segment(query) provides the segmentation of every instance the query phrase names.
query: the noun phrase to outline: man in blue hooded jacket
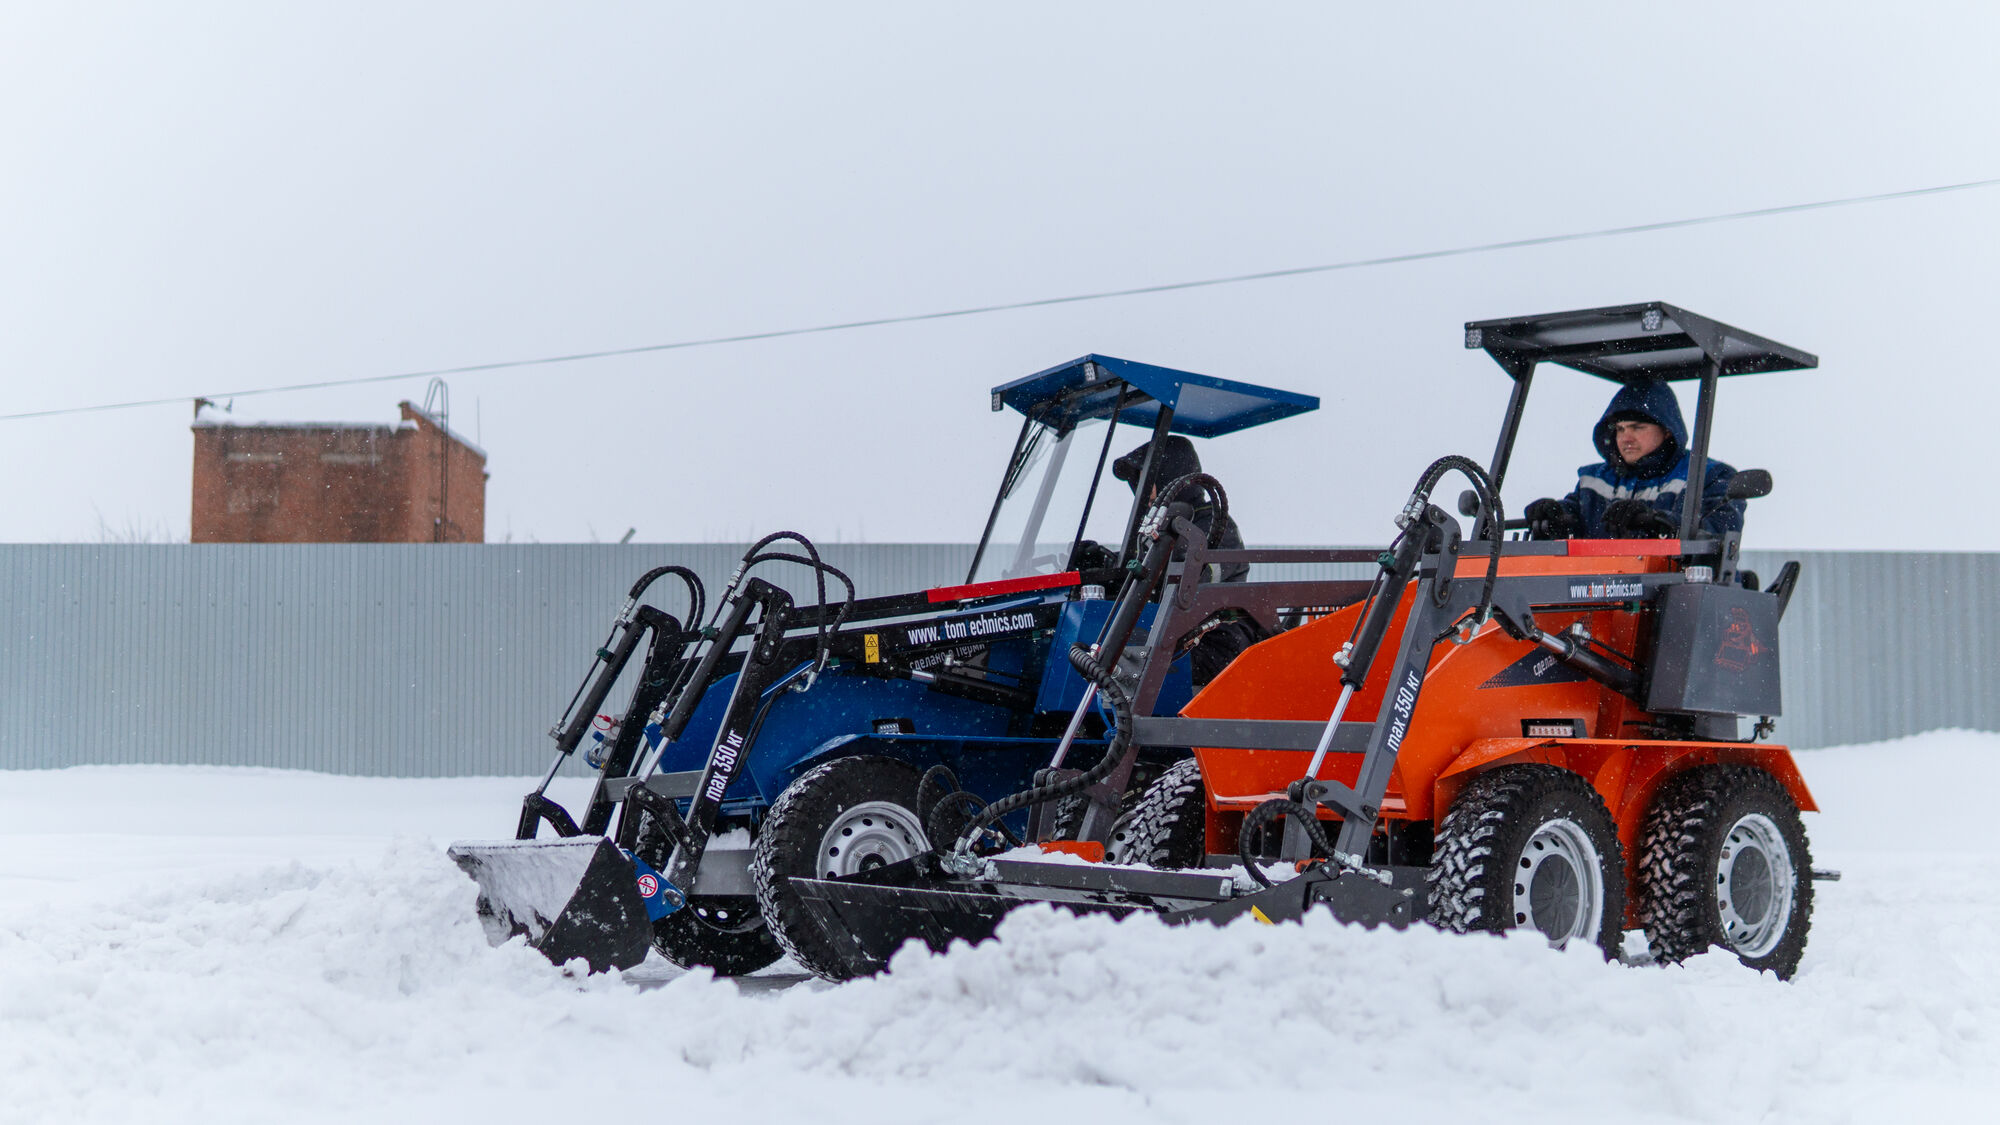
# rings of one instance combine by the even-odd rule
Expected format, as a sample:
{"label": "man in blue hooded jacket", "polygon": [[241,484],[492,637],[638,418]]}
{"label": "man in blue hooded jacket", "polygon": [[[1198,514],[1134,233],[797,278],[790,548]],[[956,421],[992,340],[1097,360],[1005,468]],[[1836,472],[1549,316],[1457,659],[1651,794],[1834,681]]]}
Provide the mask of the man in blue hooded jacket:
{"label": "man in blue hooded jacket", "polygon": [[[1535,500],[1524,510],[1534,538],[1669,538],[1678,536],[1690,466],[1686,427],[1672,389],[1665,381],[1646,379],[1621,386],[1593,431],[1594,444],[1603,457],[1602,463],[1580,467],[1577,488],[1564,498]],[[1705,464],[1699,527],[1712,534],[1741,530],[1744,502],[1728,500],[1726,491],[1736,469],[1711,457]]]}

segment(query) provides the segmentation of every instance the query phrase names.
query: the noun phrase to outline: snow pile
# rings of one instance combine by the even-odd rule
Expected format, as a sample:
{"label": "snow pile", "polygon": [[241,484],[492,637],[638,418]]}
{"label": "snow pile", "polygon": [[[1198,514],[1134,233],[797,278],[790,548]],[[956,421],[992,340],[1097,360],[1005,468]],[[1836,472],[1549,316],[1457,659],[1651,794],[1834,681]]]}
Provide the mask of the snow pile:
{"label": "snow pile", "polygon": [[[372,847],[368,862],[311,860],[183,879],[122,879],[118,864],[47,867],[56,892],[37,900],[18,881],[0,908],[0,1122],[440,1120],[720,1112],[878,1122],[1089,1112],[1120,1120],[1206,1121],[1224,1113],[1319,1106],[1434,1116],[1533,1114],[1538,1121],[1864,1121],[1973,1110],[2000,1095],[2000,975],[1990,949],[2000,926],[2000,870],[1976,812],[2000,770],[2000,736],[1955,733],[1803,756],[1827,815],[1812,818],[1817,863],[1845,869],[1845,881],[1821,885],[1812,941],[1797,981],[1784,985],[1714,953],[1674,970],[1604,964],[1592,951],[1551,952],[1537,940],[1362,931],[1333,924],[1169,928],[1148,917],[1117,923],[1034,908],[1010,917],[998,941],[935,956],[907,949],[882,979],[778,989],[689,972],[649,990],[619,979],[570,977],[518,943],[492,950],[471,911],[473,889],[433,841],[355,836],[335,849],[317,832],[342,820],[336,799],[436,783],[286,779],[321,811],[294,809],[311,855]],[[44,808],[104,809],[108,769],[0,776],[7,794],[24,779]],[[157,839],[216,849],[236,865],[247,840],[287,853],[267,822],[238,837],[174,837],[188,822],[161,823],[158,836],[125,835],[122,848],[143,857]],[[73,820],[0,845],[95,842],[93,858],[116,851],[112,837],[58,836]],[[276,782],[253,771],[200,771],[204,791],[240,784],[268,795]],[[1878,839],[1866,811],[1917,805],[1926,815]],[[173,790],[177,774],[155,768],[146,791]],[[510,818],[517,781],[491,816]]]}
{"label": "snow pile", "polygon": [[[60,901],[80,906],[107,898],[105,879],[113,880],[120,898],[136,887],[194,887],[208,879],[266,869],[276,862],[294,860],[316,867],[375,862],[398,835],[445,841],[512,837],[523,795],[535,782],[517,778],[393,779],[321,775],[299,771],[231,767],[130,765],[0,773],[0,919],[17,903]],[[573,809],[581,806],[590,789],[587,779],[563,778],[549,792]]]}

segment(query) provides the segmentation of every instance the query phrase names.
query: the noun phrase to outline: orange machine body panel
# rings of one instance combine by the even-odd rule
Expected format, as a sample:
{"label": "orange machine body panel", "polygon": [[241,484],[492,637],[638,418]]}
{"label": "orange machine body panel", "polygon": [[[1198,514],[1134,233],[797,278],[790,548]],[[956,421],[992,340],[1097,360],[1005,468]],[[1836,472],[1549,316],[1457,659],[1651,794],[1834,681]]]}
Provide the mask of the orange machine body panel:
{"label": "orange machine body panel", "polygon": [[[1661,781],[1680,770],[1721,760],[1761,764],[1785,785],[1803,810],[1816,808],[1786,748],[1774,745],[1656,740],[1644,737],[1650,716],[1624,696],[1565,667],[1547,650],[1488,624],[1463,646],[1447,641],[1434,647],[1419,699],[1390,778],[1381,811],[1387,820],[1438,820],[1465,781],[1478,771],[1511,762],[1540,761],[1564,766],[1590,779],[1612,812],[1628,849],[1634,845],[1645,808]],[[1247,649],[1182,710],[1187,717],[1326,721],[1341,691],[1334,656],[1354,632],[1363,606],[1355,603]],[[1209,851],[1230,852],[1240,815],[1304,775],[1310,752],[1195,747],[1209,797]],[[1611,554],[1592,541],[1576,541],[1569,554],[1503,557],[1500,575],[1641,573],[1674,569],[1677,558],[1619,541],[1623,554]],[[1644,641],[1642,616],[1612,602],[1601,608],[1536,615],[1539,626],[1553,633],[1582,618],[1593,637],[1616,650],[1633,654]],[[1413,582],[1388,630],[1370,676],[1349,705],[1346,721],[1375,720],[1412,603],[1422,586]],[[1320,775],[1351,785],[1358,779],[1362,753],[1330,753]],[[1526,737],[1523,724],[1571,722],[1582,738]],[[1459,563],[1454,580],[1483,580],[1488,560],[1468,554]]]}

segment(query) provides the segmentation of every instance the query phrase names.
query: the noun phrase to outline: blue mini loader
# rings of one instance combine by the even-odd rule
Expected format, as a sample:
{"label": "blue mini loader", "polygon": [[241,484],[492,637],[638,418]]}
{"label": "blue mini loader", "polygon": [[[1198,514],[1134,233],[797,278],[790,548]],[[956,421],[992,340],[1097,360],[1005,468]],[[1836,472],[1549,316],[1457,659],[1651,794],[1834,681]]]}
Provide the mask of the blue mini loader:
{"label": "blue mini loader", "polygon": [[[1196,486],[1226,507],[1218,486],[1157,479],[1169,435],[1214,438],[1318,408],[1315,397],[1092,354],[993,389],[992,409],[1014,408],[1024,417],[965,584],[857,601],[851,582],[801,536],[781,531],[752,547],[708,614],[703,584],[685,567],[660,566],[638,580],[553,735],[559,752],[540,785],[525,797],[515,840],[455,843],[449,853],[480,884],[479,913],[495,943],[520,933],[558,964],[582,957],[594,972],[637,965],[650,945],[678,964],[742,975],[788,954],[821,975],[839,975],[844,961],[790,882],[795,878],[840,878],[913,858],[956,834],[987,802],[1036,784],[1078,776],[1106,751],[1105,720],[1094,690],[1065,657],[1074,645],[1147,628],[1157,607],[1119,592],[1140,580],[1144,497]],[[1062,802],[993,823],[996,834],[1104,843],[1122,800],[1186,751],[1167,747]],[[580,818],[545,795],[557,771],[584,744],[602,773]],[[1188,656],[1182,651],[1145,703],[1170,715],[1193,694]],[[756,574],[778,564],[801,568],[812,578],[813,604],[797,605],[788,591]],[[640,600],[660,577],[677,578],[688,597],[684,620]],[[1131,481],[1106,480],[1123,433],[1146,448]],[[1191,622],[1178,647],[1192,649],[1216,622]],[[631,692],[622,713],[599,714],[621,683]],[[643,648],[638,674],[624,675]]]}

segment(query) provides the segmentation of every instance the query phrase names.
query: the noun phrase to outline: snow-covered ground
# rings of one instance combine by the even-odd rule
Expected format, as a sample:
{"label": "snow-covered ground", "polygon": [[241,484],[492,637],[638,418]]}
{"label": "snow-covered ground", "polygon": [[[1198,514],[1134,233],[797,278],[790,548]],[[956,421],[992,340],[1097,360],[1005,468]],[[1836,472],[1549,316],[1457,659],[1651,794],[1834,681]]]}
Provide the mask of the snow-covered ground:
{"label": "snow-covered ground", "polygon": [[354,779],[275,771],[127,766],[0,774],[0,1122],[557,1121],[624,1117],[858,1122],[1039,1120],[1042,1113],[1170,1122],[1266,1117],[1575,1121],[1895,1121],[1930,1116],[1982,1120],[2000,1098],[2000,845],[1984,814],[2000,784],[2000,734],[1946,733],[1801,755],[1825,814],[1808,817],[1817,865],[1843,869],[1845,881],[1820,885],[1812,940],[1797,980],[1782,984],[1713,953],[1676,970],[1604,964],[1591,952],[1553,953],[1538,941],[1352,930],[1330,923],[1185,928],[1018,912],[995,942],[940,957],[906,952],[885,977],[838,986],[638,970],[655,988],[616,978],[573,979],[521,946],[489,949],[471,912],[472,886],[442,854],[450,839],[509,835],[523,781]]}

